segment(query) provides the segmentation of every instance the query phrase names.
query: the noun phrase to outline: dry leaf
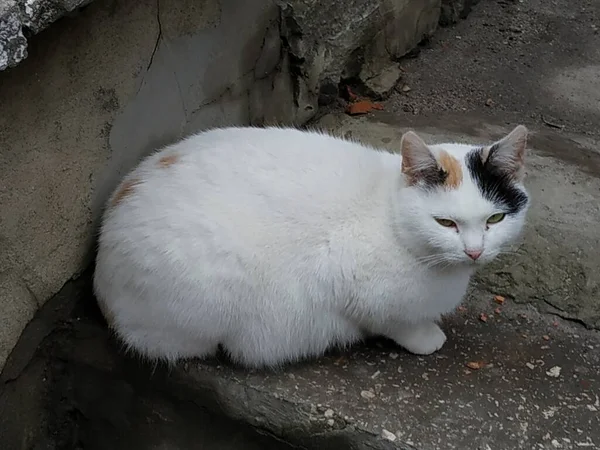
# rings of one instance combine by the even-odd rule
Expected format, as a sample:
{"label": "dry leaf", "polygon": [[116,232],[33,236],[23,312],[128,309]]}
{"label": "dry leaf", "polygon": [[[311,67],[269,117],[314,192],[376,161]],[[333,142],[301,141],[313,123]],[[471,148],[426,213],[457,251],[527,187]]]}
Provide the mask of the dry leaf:
{"label": "dry leaf", "polygon": [[357,102],[351,103],[346,107],[346,113],[350,115],[356,115],[369,113],[373,110],[382,110],[384,106],[378,103],[374,103],[369,100],[362,100]]}
{"label": "dry leaf", "polygon": [[501,308],[500,309],[499,307],[495,309],[494,312],[496,314],[501,314],[502,311]]}
{"label": "dry leaf", "polygon": [[542,337],[545,341],[549,341],[550,340],[550,336],[548,335],[543,335]]}
{"label": "dry leaf", "polygon": [[499,304],[504,304],[505,300],[505,298],[503,296],[497,295],[494,297],[494,301]]}
{"label": "dry leaf", "polygon": [[478,370],[483,368],[487,365],[486,364],[485,362],[471,361],[472,362],[467,362],[466,365],[469,369],[476,370]]}
{"label": "dry leaf", "polygon": [[487,322],[488,320],[488,318],[486,314],[485,313],[481,313],[479,317],[479,319],[483,322]]}
{"label": "dry leaf", "polygon": [[335,365],[342,365],[346,363],[347,361],[345,357],[343,356],[341,356],[335,361],[334,362]]}

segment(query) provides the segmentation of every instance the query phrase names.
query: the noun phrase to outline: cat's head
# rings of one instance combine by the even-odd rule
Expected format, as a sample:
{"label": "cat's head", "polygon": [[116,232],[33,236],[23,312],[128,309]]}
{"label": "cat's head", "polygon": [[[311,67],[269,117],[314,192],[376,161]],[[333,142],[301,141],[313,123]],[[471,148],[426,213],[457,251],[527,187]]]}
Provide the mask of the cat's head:
{"label": "cat's head", "polygon": [[415,132],[409,132],[404,135],[401,143],[403,186],[401,190],[403,209],[402,213],[408,221],[403,220],[423,251],[422,261],[428,265],[469,264],[489,262],[504,250],[521,233],[529,203],[529,198],[523,185],[525,157],[528,131],[524,126],[520,125],[504,138],[491,145],[479,147],[457,144],[427,145]]}

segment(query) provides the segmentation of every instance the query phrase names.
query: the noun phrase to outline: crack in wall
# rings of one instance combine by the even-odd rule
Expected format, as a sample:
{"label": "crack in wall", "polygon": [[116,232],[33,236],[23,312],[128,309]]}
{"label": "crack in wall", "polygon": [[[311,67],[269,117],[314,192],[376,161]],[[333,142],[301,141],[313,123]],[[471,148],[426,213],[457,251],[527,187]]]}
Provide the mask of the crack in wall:
{"label": "crack in wall", "polygon": [[162,25],[160,17],[160,0],[156,0],[156,15],[158,30],[158,32],[154,47],[150,57],[150,59],[146,68],[146,72],[148,72],[153,64],[155,55],[159,47],[162,37]]}

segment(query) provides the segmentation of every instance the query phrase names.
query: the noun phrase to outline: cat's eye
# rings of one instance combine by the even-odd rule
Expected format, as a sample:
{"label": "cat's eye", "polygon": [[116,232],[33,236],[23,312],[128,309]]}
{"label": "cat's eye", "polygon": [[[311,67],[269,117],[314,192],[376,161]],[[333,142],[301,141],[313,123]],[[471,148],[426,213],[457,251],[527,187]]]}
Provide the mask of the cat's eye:
{"label": "cat's eye", "polygon": [[505,213],[498,213],[494,214],[487,219],[487,224],[495,224],[501,222],[505,217]]}
{"label": "cat's eye", "polygon": [[444,227],[448,227],[449,228],[451,227],[456,228],[457,226],[455,222],[449,219],[439,218],[435,218],[436,222]]}

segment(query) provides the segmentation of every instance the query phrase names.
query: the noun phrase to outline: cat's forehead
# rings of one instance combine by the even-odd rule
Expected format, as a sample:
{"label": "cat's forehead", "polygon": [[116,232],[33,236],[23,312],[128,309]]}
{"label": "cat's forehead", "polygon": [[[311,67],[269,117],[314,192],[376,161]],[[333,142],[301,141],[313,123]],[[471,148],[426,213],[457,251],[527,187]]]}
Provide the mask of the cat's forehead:
{"label": "cat's forehead", "polygon": [[446,189],[438,190],[435,194],[430,197],[434,211],[437,214],[467,221],[472,220],[478,220],[485,216],[492,214],[498,210],[497,206],[481,195],[481,193],[476,185],[467,177],[459,187],[455,189]]}
{"label": "cat's forehead", "polygon": [[442,183],[445,191],[460,191],[462,195],[467,191],[473,190],[474,186],[467,162],[467,156],[478,149],[474,147],[462,144],[438,144],[438,145],[429,146],[444,174],[444,182]]}

